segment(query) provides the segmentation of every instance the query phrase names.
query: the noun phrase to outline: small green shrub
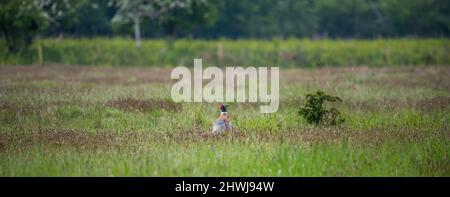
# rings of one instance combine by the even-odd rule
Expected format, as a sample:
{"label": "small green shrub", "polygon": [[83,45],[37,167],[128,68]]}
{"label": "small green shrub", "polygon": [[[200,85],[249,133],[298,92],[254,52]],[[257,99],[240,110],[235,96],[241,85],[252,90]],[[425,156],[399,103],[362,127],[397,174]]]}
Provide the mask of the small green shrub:
{"label": "small green shrub", "polygon": [[306,94],[306,102],[300,109],[298,113],[306,119],[308,123],[313,124],[337,125],[345,121],[338,110],[332,106],[330,109],[324,109],[323,105],[325,101],[332,102],[343,102],[340,98],[336,96],[330,96],[319,90],[313,94]]}

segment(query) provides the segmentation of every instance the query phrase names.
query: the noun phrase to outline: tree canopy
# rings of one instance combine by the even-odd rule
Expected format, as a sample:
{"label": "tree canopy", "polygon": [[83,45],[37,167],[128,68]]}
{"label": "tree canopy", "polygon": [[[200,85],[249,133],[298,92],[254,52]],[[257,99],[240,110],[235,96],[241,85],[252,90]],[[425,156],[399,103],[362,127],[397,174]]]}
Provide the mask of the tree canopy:
{"label": "tree canopy", "polygon": [[[195,3],[200,1],[193,0],[192,9],[174,9],[156,20],[142,19],[142,36],[149,38],[160,37],[170,35],[177,37],[210,38],[270,38],[277,37],[286,38],[290,37],[309,38],[323,37],[332,38],[365,38],[414,36],[419,37],[448,37],[450,33],[450,1],[446,0],[346,0],[230,0],[223,1],[219,0],[205,0],[205,4]],[[110,21],[121,8],[108,5],[109,0],[94,0],[88,2],[75,17],[79,19],[84,15],[94,16],[74,24],[59,27],[57,31],[47,32],[47,35],[52,35],[56,32],[74,36],[109,36],[114,35],[133,36],[133,23],[115,24]],[[94,9],[92,5],[96,5]]]}
{"label": "tree canopy", "polygon": [[[57,36],[61,35],[77,37],[122,36],[136,36],[136,24],[138,24],[139,36],[146,38],[171,37],[182,37],[209,39],[223,38],[252,38],[263,39],[296,37],[297,38],[361,38],[398,37],[450,37],[450,1],[446,0],[295,0],[145,0],[92,0],[88,1],[24,0],[1,0],[0,5],[0,30],[4,39],[8,42],[17,43],[9,46],[11,51],[15,51],[23,45],[31,42],[33,37],[37,35],[48,36]],[[136,16],[140,16],[138,21],[134,20]]]}

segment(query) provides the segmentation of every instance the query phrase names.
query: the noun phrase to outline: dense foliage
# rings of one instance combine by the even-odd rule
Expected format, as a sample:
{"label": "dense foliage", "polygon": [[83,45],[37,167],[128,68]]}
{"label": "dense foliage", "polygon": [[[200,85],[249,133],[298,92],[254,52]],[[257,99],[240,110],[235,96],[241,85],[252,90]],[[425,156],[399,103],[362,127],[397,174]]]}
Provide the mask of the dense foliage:
{"label": "dense foliage", "polygon": [[70,26],[70,17],[73,16],[75,11],[78,10],[78,6],[82,5],[86,1],[77,1],[71,0],[63,1],[41,0],[2,0],[0,4],[0,32],[4,39],[9,52],[16,53],[30,45],[35,37],[44,31],[50,26],[64,28],[65,25]]}
{"label": "dense foliage", "polygon": [[[359,38],[397,37],[410,36],[429,37],[450,36],[450,1],[444,0],[342,0],[209,0],[207,4],[202,4],[195,6],[188,12],[184,9],[175,9],[167,15],[156,20],[144,19],[142,23],[142,37],[160,37],[166,35],[181,37],[208,38],[246,38],[301,37]],[[108,4],[109,0],[92,0],[83,7],[74,18],[78,20],[73,26],[62,26],[57,29],[47,33],[47,35],[52,35],[56,32],[77,36],[92,36],[121,35],[132,36],[133,24],[115,24],[110,22],[117,8]],[[88,21],[85,16],[91,16]]]}

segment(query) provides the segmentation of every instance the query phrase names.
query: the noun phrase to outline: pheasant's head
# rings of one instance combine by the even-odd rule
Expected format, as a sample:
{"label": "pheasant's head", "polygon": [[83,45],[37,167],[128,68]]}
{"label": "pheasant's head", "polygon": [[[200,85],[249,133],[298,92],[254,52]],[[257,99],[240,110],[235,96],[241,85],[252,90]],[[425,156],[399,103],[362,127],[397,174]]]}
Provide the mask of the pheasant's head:
{"label": "pheasant's head", "polygon": [[221,115],[222,114],[227,114],[227,105],[220,104]]}

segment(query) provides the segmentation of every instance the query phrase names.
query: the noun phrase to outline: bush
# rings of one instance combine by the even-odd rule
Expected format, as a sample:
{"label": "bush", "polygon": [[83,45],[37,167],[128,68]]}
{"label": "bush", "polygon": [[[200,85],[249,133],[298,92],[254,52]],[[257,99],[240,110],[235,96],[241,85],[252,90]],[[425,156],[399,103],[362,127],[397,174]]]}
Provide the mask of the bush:
{"label": "bush", "polygon": [[11,53],[17,53],[21,50],[31,45],[33,38],[45,29],[48,25],[47,19],[42,11],[37,7],[33,1],[27,0],[7,0],[1,2],[0,9],[0,33],[3,37],[7,48],[6,50]]}
{"label": "bush", "polygon": [[298,113],[306,119],[308,123],[313,124],[337,125],[341,124],[345,121],[338,110],[336,108],[324,109],[323,105],[325,101],[332,102],[343,102],[339,97],[333,96],[328,95],[323,92],[319,90],[313,94],[306,94],[306,102],[300,109]]}

